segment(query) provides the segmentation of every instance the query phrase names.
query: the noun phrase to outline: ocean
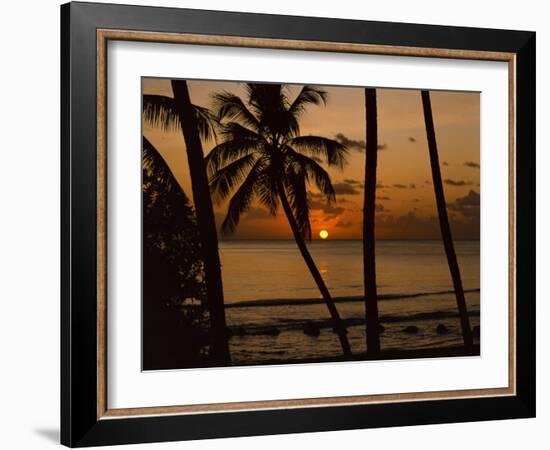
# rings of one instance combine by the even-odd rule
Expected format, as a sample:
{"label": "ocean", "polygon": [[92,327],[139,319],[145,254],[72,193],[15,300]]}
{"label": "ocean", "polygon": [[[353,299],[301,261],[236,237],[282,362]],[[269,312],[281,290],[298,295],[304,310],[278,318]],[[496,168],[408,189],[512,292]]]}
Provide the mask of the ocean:
{"label": "ocean", "polygon": [[[341,355],[341,349],[337,336],[332,330],[328,311],[294,241],[221,241],[220,247],[227,321],[231,336],[229,343],[234,364],[250,364],[298,359],[331,357]],[[409,350],[452,347],[463,344],[452,283],[442,241],[400,241],[376,241],[376,264],[380,321],[385,330],[381,334],[381,348],[388,350]],[[352,352],[357,353],[366,351],[364,318],[362,254],[362,242],[335,240],[319,241],[315,240],[307,245],[347,327]],[[480,253],[478,241],[456,241],[455,246],[472,326],[479,326],[480,296]],[[321,331],[317,337],[304,334],[304,326],[311,322]],[[406,333],[404,329],[413,326],[418,328],[416,333]],[[446,333],[436,332],[437,325],[445,325]]]}

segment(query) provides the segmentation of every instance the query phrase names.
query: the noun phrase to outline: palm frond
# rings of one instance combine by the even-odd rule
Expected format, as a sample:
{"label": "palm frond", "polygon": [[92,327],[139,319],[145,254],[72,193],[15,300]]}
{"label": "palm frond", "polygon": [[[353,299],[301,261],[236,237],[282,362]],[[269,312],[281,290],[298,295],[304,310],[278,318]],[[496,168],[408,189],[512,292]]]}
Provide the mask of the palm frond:
{"label": "palm frond", "polygon": [[307,240],[311,240],[311,226],[309,218],[310,213],[307,186],[307,176],[301,168],[293,166],[291,170],[289,170],[285,178],[286,184],[286,189],[290,204],[301,236]]}
{"label": "palm frond", "polygon": [[270,158],[266,163],[264,168],[258,177],[258,181],[256,187],[256,193],[260,202],[269,210],[272,215],[276,215],[279,203],[279,186],[280,174],[277,167]]}
{"label": "palm frond", "polygon": [[170,169],[158,150],[154,146],[144,135],[142,138],[142,164],[144,176],[143,183],[147,182],[146,178],[154,181],[156,185],[160,186],[164,192],[171,192],[174,178]]}
{"label": "palm frond", "polygon": [[154,127],[159,127],[166,131],[176,130],[180,128],[180,121],[175,106],[174,98],[161,95],[143,95],[143,119]]}
{"label": "palm frond", "polygon": [[[179,130],[181,125],[174,98],[161,95],[143,95],[143,117],[145,121],[155,127],[159,127],[165,131]],[[206,108],[195,105],[193,105],[196,117],[199,134],[203,140],[207,142],[216,139],[217,118]]]}
{"label": "palm frond", "polygon": [[328,96],[327,92],[319,88],[313,87],[314,86],[305,85],[290,106],[289,111],[292,115],[297,116],[301,114],[304,110],[306,106],[311,105],[320,105],[322,102],[325,106]]}
{"label": "palm frond", "polygon": [[232,121],[239,121],[252,130],[258,132],[260,129],[260,124],[258,120],[250,110],[246,106],[240,97],[229,92],[224,91],[213,95],[213,107],[219,121],[227,120]]}
{"label": "palm frond", "polygon": [[309,156],[313,156],[325,158],[326,162],[331,166],[335,166],[341,169],[347,163],[346,158],[349,152],[346,146],[334,140],[328,138],[317,136],[297,136],[289,141],[289,145],[297,151],[305,154]]}
{"label": "palm frond", "polygon": [[241,185],[231,199],[229,203],[227,214],[222,224],[221,228],[222,234],[232,234],[238,225],[241,214],[248,210],[254,198],[257,181],[263,167],[263,163],[261,159],[256,161],[256,162]]}
{"label": "palm frond", "polygon": [[313,159],[298,152],[291,148],[287,148],[287,160],[289,164],[287,172],[291,175],[293,172],[300,173],[304,178],[306,182],[311,178],[319,190],[327,199],[327,201],[331,202],[335,200],[335,191],[328,173],[320,164]]}
{"label": "palm frond", "polygon": [[249,154],[238,159],[218,170],[215,173],[209,182],[211,192],[218,203],[226,199],[236,186],[243,181],[255,163],[258,157],[253,153],[249,153]]}
{"label": "palm frond", "polygon": [[227,140],[248,140],[252,141],[265,142],[265,138],[255,131],[249,129],[241,124],[237,122],[231,121],[232,122],[227,122],[220,125],[219,130],[220,136]]}
{"label": "palm frond", "polygon": [[223,142],[214,147],[206,156],[206,162],[207,174],[209,178],[213,178],[219,170],[231,163],[250,154],[258,152],[258,144],[256,141],[244,140],[231,140]]}

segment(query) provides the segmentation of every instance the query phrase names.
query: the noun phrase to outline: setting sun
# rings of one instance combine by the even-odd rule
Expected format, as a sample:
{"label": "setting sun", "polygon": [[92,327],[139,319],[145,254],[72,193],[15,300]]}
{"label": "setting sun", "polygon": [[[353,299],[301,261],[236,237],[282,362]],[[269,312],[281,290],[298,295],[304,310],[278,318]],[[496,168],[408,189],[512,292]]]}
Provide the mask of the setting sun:
{"label": "setting sun", "polygon": [[329,234],[328,233],[326,230],[321,230],[319,234],[320,238],[323,239],[327,239]]}

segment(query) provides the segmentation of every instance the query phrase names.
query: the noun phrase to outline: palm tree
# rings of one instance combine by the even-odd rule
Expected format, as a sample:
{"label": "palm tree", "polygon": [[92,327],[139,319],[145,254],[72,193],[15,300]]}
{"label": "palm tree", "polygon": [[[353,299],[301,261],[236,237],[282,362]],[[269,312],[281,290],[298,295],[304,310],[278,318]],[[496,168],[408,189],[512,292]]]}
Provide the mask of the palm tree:
{"label": "palm tree", "polygon": [[473,340],[463,288],[449,223],[440,169],[436,139],[429,91],[422,91],[421,94],[431,166],[433,182],[442,237],[455,292],[460,317],[463,340],[465,347],[470,348],[473,346]]}
{"label": "palm tree", "polygon": [[363,255],[364,285],[367,353],[379,353],[380,347],[378,309],[375,256],[375,199],[376,187],[378,142],[377,129],[377,98],[376,89],[366,87],[365,92],[366,127],[365,186],[363,216]]}
{"label": "palm tree", "polygon": [[207,290],[208,307],[210,316],[212,339],[211,355],[218,364],[229,364],[231,360],[230,355],[227,334],[220,260],[218,252],[218,243],[212,203],[209,188],[201,140],[201,134],[205,139],[212,136],[212,119],[206,109],[192,105],[186,80],[172,80],[172,87],[174,98],[162,96],[144,96],[144,119],[153,124],[161,125],[165,128],[181,128],[186,146],[186,150],[191,179],[193,197],[198,224],[200,232]]}
{"label": "palm tree", "polygon": [[338,335],[344,354],[351,354],[346,330],[324,281],[312,258],[305,241],[311,239],[311,228],[309,218],[308,184],[312,182],[329,202],[335,200],[335,192],[328,173],[318,163],[323,157],[330,166],[343,167],[347,153],[345,146],[333,140],[317,136],[300,136],[299,119],[307,105],[318,105],[326,102],[327,95],[324,90],[305,85],[294,100],[290,101],[288,87],[278,84],[256,84],[248,83],[244,85],[246,92],[246,103],[238,96],[228,92],[221,92],[214,95],[214,108],[220,121],[220,133],[224,140],[206,156],[211,189],[219,203],[233,194],[229,202],[227,214],[221,226],[222,233],[229,234],[235,231],[242,213],[246,212],[256,198],[275,216],[280,204],[287,219],[299,250],[325,302],[331,316],[334,329]]}

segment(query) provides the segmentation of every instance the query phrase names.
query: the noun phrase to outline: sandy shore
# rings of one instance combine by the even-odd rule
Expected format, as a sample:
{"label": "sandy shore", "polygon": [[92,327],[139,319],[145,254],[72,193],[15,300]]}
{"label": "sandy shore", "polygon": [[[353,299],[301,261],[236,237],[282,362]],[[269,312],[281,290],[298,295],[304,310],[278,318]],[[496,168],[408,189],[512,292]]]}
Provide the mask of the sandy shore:
{"label": "sandy shore", "polygon": [[364,353],[360,353],[345,357],[343,356],[312,358],[296,359],[285,361],[279,359],[275,360],[264,360],[259,363],[239,363],[238,366],[255,365],[275,365],[298,364],[304,364],[330,362],[337,362],[387,360],[419,359],[428,358],[463,357],[480,356],[480,345],[475,345],[469,350],[463,347],[432,348],[428,349],[402,350],[382,350],[378,355],[371,355]]}

